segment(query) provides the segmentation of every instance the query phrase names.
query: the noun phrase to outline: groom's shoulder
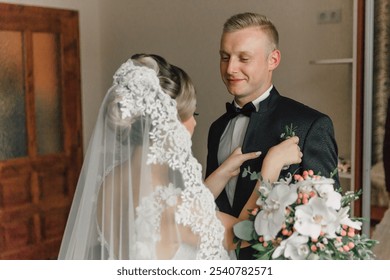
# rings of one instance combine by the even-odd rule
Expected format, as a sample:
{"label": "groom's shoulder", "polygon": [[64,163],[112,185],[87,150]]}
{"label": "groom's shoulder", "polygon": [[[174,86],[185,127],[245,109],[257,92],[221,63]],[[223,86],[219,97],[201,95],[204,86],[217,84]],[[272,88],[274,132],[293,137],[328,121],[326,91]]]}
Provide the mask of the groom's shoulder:
{"label": "groom's shoulder", "polygon": [[283,108],[286,112],[290,112],[292,114],[303,114],[314,117],[326,117],[328,116],[324,113],[304,103],[288,97],[280,95],[279,102],[278,101],[279,106]]}

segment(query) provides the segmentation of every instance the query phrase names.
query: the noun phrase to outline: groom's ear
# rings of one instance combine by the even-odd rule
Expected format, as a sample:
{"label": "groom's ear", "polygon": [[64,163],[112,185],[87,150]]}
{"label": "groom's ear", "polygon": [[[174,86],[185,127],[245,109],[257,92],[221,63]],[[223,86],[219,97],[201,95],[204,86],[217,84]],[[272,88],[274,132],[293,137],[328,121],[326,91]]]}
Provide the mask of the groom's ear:
{"label": "groom's ear", "polygon": [[277,49],[275,49],[269,54],[268,59],[269,70],[271,71],[277,68],[280,62],[281,58],[281,52]]}

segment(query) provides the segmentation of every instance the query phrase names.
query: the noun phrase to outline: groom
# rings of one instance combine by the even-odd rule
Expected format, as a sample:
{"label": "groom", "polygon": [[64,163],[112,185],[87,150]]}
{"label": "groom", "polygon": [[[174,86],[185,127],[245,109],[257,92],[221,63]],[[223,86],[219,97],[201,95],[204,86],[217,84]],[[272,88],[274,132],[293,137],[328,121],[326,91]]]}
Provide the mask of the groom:
{"label": "groom", "polygon": [[[264,16],[252,13],[243,13],[231,17],[224,25],[220,46],[220,70],[222,79],[228,90],[234,97],[234,102],[227,104],[227,112],[212,124],[209,131],[206,177],[210,175],[228,156],[236,147],[241,146],[243,153],[257,151],[263,152],[260,158],[246,162],[242,165],[240,175],[230,180],[223,191],[216,200],[219,210],[232,215],[238,217],[254,188],[256,182],[247,177],[241,177],[242,170],[249,167],[251,171],[260,171],[264,157],[271,147],[281,142],[281,135],[287,126],[295,128],[295,133],[299,138],[299,145],[303,154],[302,162],[288,167],[280,174],[283,176],[289,173],[300,173],[309,169],[328,177],[337,167],[338,159],[337,150],[332,121],[328,116],[311,108],[291,99],[281,96],[272,83],[272,72],[278,67],[281,57],[278,47],[278,33],[271,21]],[[253,259],[253,249],[240,250],[239,259]],[[338,186],[338,178],[336,174],[336,186]]]}

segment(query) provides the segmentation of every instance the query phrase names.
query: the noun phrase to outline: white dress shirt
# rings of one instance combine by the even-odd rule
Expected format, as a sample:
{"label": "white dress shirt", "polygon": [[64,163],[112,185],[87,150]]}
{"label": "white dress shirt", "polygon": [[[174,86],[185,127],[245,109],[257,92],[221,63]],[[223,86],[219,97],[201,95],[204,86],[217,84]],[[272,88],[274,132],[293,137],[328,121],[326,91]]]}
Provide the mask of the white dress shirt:
{"label": "white dress shirt", "polygon": [[[226,128],[221,137],[219,145],[218,154],[218,162],[220,166],[223,163],[237,147],[242,147],[242,146],[250,118],[242,114],[239,114],[229,122]],[[235,192],[238,176],[236,176],[231,178],[225,187],[230,204],[233,205],[234,194]],[[258,111],[260,102],[266,99],[270,94],[273,84],[271,87],[259,97],[252,102],[256,108],[256,111]],[[234,106],[239,107],[235,102],[234,100]]]}

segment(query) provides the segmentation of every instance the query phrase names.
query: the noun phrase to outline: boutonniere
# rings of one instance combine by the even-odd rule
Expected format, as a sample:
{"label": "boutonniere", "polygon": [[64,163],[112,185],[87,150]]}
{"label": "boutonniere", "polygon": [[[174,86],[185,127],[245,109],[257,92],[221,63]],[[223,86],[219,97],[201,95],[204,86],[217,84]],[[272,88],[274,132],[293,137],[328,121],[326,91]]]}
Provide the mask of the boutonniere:
{"label": "boutonniere", "polygon": [[[281,142],[290,138],[294,136],[296,136],[296,132],[295,132],[297,128],[296,126],[293,126],[292,122],[290,125],[286,125],[285,128],[284,132],[280,135]],[[282,170],[287,170],[290,166],[291,165],[287,165],[283,167]]]}
{"label": "boutonniere", "polygon": [[285,131],[281,133],[280,138],[282,141],[285,140],[286,140],[294,136],[296,136],[296,131],[297,127],[295,125],[294,127],[292,123],[290,125],[286,125],[284,130]]}

